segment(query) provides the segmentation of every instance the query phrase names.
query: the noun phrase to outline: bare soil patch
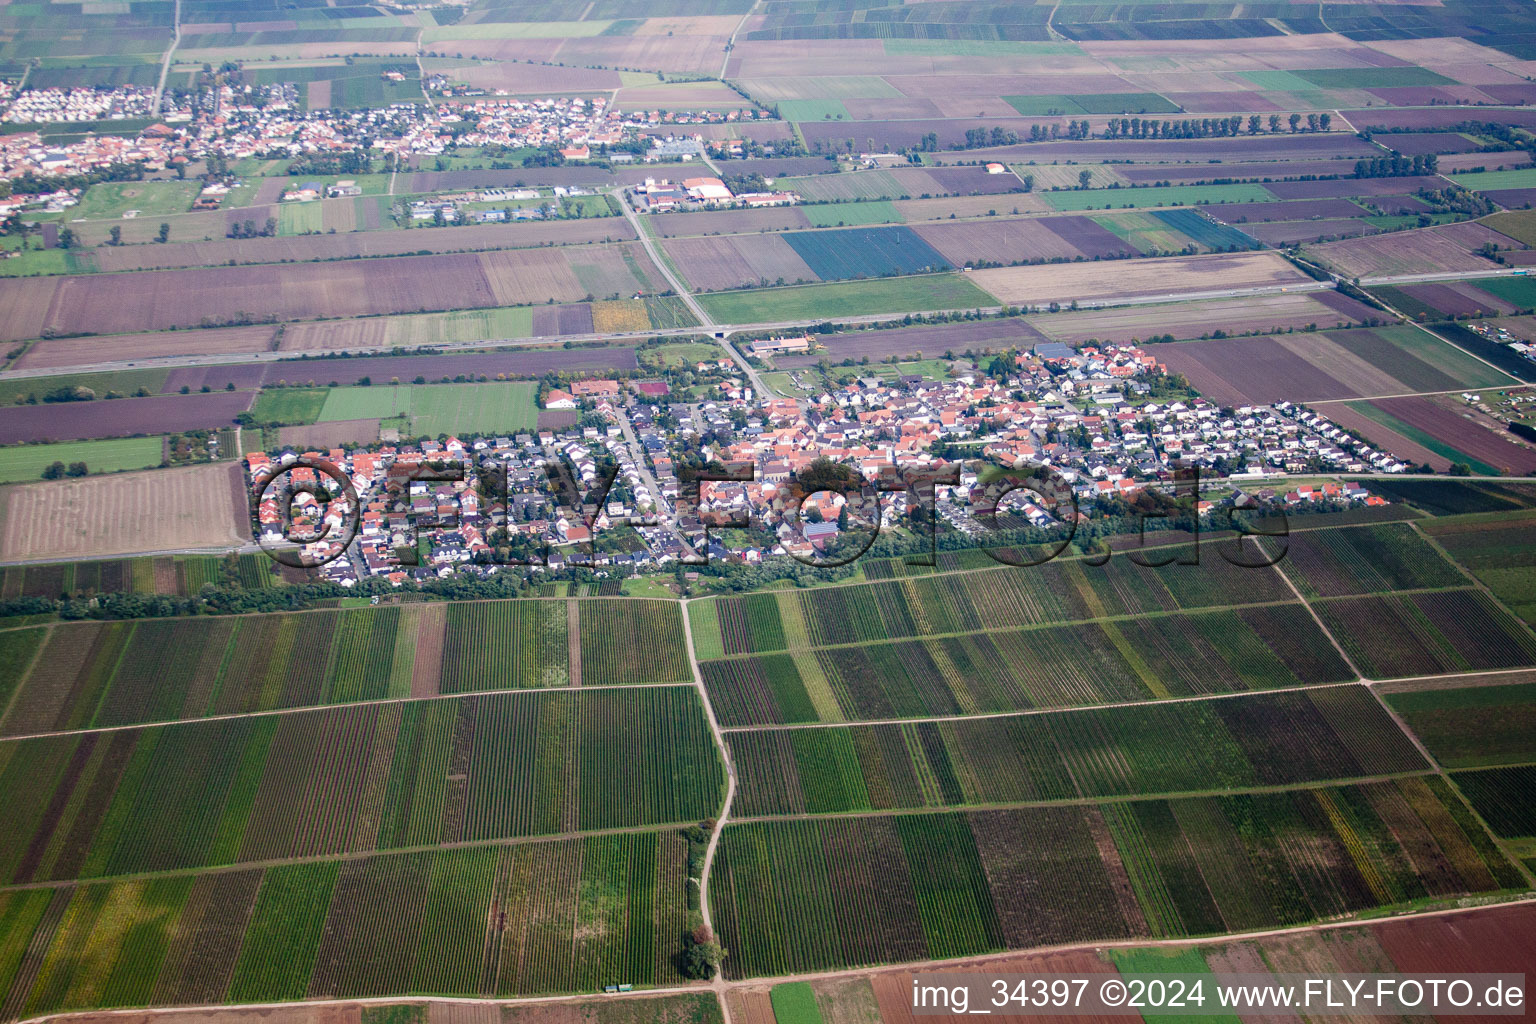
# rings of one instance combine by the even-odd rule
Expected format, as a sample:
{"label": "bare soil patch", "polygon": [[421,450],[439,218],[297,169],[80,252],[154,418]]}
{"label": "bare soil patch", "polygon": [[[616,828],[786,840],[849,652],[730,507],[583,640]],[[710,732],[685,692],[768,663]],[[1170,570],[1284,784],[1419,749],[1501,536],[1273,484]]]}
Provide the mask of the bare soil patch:
{"label": "bare soil patch", "polygon": [[4,526],[0,530],[0,557],[6,560],[81,559],[163,550],[226,548],[249,541],[249,523],[234,514],[240,478],[234,463],[208,465],[10,486],[4,489]]}
{"label": "bare soil patch", "polygon": [[970,275],[972,281],[1007,304],[1041,304],[1050,302],[1097,301],[1156,295],[1176,296],[1182,294],[1213,292],[1277,285],[1301,284],[1309,280],[1275,252],[1255,252],[1165,259],[1117,261],[1110,267],[1090,263],[979,270]]}

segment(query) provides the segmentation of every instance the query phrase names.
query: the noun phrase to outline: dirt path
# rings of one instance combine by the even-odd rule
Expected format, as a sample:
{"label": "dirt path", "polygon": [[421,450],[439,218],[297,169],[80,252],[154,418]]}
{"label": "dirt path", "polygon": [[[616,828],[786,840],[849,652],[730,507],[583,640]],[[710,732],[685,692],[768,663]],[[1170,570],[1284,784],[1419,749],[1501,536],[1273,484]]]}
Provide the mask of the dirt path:
{"label": "dirt path", "polygon": [[158,117],[161,112],[161,106],[166,81],[174,52],[178,47],[181,40],[181,0],[175,0],[173,19],[173,38],[169,47],[163,57],[161,63],[160,71],[154,95],[154,116]]}
{"label": "dirt path", "polygon": [[579,628],[579,602],[575,600],[567,600],[568,658],[569,686],[577,688],[582,687],[582,661]]}
{"label": "dirt path", "polygon": [[[713,932],[709,892],[712,868],[737,789],[737,776],[730,752],[704,684],[695,654],[688,611],[689,599],[680,602],[686,646],[691,673],[705,710],[710,728],[727,772],[727,787],[722,808],[711,833],[700,878],[700,894],[701,914],[705,925]],[[712,982],[718,996],[726,1024],[732,1024],[728,1002],[724,997],[724,972],[717,972]]]}

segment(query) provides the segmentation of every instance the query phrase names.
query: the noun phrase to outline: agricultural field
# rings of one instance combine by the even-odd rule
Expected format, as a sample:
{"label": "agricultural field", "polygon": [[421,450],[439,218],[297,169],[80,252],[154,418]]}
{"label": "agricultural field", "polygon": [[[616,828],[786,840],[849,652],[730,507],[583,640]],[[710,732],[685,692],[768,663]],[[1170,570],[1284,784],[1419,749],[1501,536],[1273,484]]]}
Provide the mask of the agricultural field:
{"label": "agricultural field", "polygon": [[36,338],[46,333],[91,334],[206,326],[213,322],[248,322],[252,294],[270,298],[261,314],[277,321],[510,306],[534,303],[569,302],[656,291],[660,276],[636,242],[607,245],[553,247],[448,255],[411,256],[299,266],[282,264],[0,281],[0,311],[6,311],[5,340]]}
{"label": "agricultural field", "polygon": [[[717,811],[724,777],[696,692],[686,687],[640,689],[498,694],[390,704],[373,703],[271,716],[249,716],[7,741],[0,748],[7,790],[28,807],[0,843],[0,876],[8,883],[92,878],[441,844],[693,822]],[[186,772],[196,769],[201,785],[185,786]]]}
{"label": "agricultural field", "polygon": [[68,443],[12,446],[0,449],[0,483],[8,483],[38,480],[46,468],[56,462],[84,462],[92,474],[110,473],[158,466],[163,458],[164,440],[160,437],[145,437]]}
{"label": "agricultural field", "polygon": [[1277,333],[1305,330],[1310,324],[1323,328],[1348,326],[1375,315],[1371,308],[1331,289],[1319,292],[1277,293],[1225,299],[1204,299],[1166,304],[1146,304],[1064,312],[1029,318],[1029,323],[1051,339],[1074,345],[1092,340],[1123,343],[1171,336],[1178,339],[1209,337],[1219,330],[1228,335]]}
{"label": "agricultural field", "polygon": [[[1231,973],[1393,971],[1485,969],[1528,974],[1532,966],[1531,944],[1536,935],[1530,915],[1520,907],[1487,907],[1446,914],[1421,916],[1267,936],[1220,939],[1182,946],[1053,949],[1048,951],[1008,954],[923,968],[885,968],[815,980],[809,985],[825,1024],[920,1024],[926,1018],[913,1014],[912,986],[939,983],[933,975],[978,972],[1024,975],[1089,977],[1118,975]],[[734,1019],[769,1022],[773,1019],[748,1015],[757,1005],[770,1004],[767,984],[734,987],[730,996]]]}
{"label": "agricultural field", "polygon": [[[1352,685],[1307,691],[1125,707],[910,724],[743,731],[728,734],[740,786],[731,816],[740,818],[976,805],[994,805],[1254,788],[1421,772],[1429,766],[1366,688]],[[1168,744],[1168,736],[1199,736],[1199,744]],[[1111,760],[1099,756],[1106,745],[1116,752]]]}
{"label": "agricultural field", "polygon": [[1244,289],[1317,287],[1278,254],[1260,252],[1154,260],[1128,260],[1115,263],[1112,274],[1092,264],[1052,265],[1042,267],[985,269],[968,275],[971,282],[989,292],[1003,303],[1036,305],[1054,301],[1060,303],[1101,301],[1124,297],[1145,296],[1174,297],[1182,293],[1195,297],[1214,297]]}
{"label": "agricultural field", "polygon": [[[965,956],[1012,948],[1148,936],[1180,936],[1276,926],[1418,900],[1522,886],[1523,879],[1443,780],[1430,776],[1367,784],[1239,795],[957,813],[810,819],[728,825],[710,892],[721,939],[731,950],[726,975],[741,977],[940,957]],[[1416,862],[1406,854],[1426,842],[1439,845],[1434,864]]]}
{"label": "agricultural field", "polygon": [[816,277],[826,281],[855,278],[884,277],[951,269],[952,264],[909,227],[886,228],[859,228],[788,233],[782,238],[810,268]]}
{"label": "agricultural field", "polygon": [[322,422],[408,417],[411,433],[438,436],[449,434],[497,434],[533,430],[536,421],[535,386],[532,382],[501,382],[480,384],[403,384],[396,386],[330,388],[314,421]]}
{"label": "agricultural field", "polygon": [[1477,680],[1469,680],[1461,687],[1387,692],[1385,699],[1440,763],[1451,768],[1475,768],[1536,762],[1536,684],[1477,685]]}
{"label": "agricultural field", "polygon": [[[713,624],[692,618],[695,647],[703,658],[711,647],[730,655],[819,646],[863,644],[901,637],[953,634],[1156,612],[1230,606],[1235,603],[1274,604],[1295,600],[1284,580],[1271,570],[1241,569],[1220,558],[1203,557],[1198,564],[1171,564],[1160,569],[1136,565],[1125,558],[1097,567],[1065,557],[1025,568],[995,565],[991,570],[939,574],[922,578],[721,598],[690,607],[690,612],[712,607]],[[1175,548],[1166,553],[1171,563],[1191,552]]]}
{"label": "agricultural field", "polygon": [[728,727],[1006,712],[1344,681],[1353,675],[1275,571],[1239,570],[1205,557],[1199,565],[1150,569],[1115,559],[1102,569],[1064,558],[1032,568],[968,571],[823,589],[803,594],[780,592],[695,602],[688,610],[706,689],[723,723]]}
{"label": "agricultural field", "polygon": [[66,594],[154,594],[192,596],[206,583],[218,583],[227,579],[248,590],[264,590],[276,584],[275,564],[264,552],[233,555],[204,555],[162,556],[8,566],[0,571],[0,599],[22,596],[56,598]]}
{"label": "agricultural field", "polygon": [[1391,678],[1483,670],[1505,669],[1536,665],[1536,636],[1478,589],[1459,589],[1393,595],[1331,599],[1312,603],[1325,624],[1366,678]]}
{"label": "agricultural field", "polygon": [[[892,356],[938,356],[947,352],[962,353],[968,350],[979,352],[1021,347],[1038,342],[1041,336],[1022,319],[1009,317],[945,325],[904,327],[897,329],[845,331],[818,339],[828,348],[824,356],[834,363],[867,357],[874,363]],[[775,357],[774,362],[777,367],[792,369],[815,366],[824,355],[813,353]]]}
{"label": "agricultural field", "polygon": [[728,726],[993,713],[1343,681],[1353,675],[1299,605],[1277,605],[1123,621],[988,632],[930,639],[730,658],[700,663],[706,687],[722,722]]}
{"label": "agricultural field", "polygon": [[1062,212],[1101,209],[1112,209],[1264,202],[1275,198],[1274,194],[1262,185],[1243,183],[1239,184],[1198,186],[1179,185],[1126,188],[1054,190],[1043,193],[1042,198],[1054,209]]}
{"label": "agricultural field", "polygon": [[[680,614],[672,601],[504,601],[394,606],[251,616],[63,624],[49,631],[41,661],[11,681],[17,695],[0,720],[0,737],[73,729],[100,728],[321,705],[500,690],[690,682]],[[85,577],[77,565],[71,579],[56,581],[53,589],[196,593],[201,581],[218,582],[223,571],[218,558],[171,573],[169,589],[136,588],[138,570]],[[19,592],[44,594],[48,583],[40,578]],[[246,581],[261,563],[239,564],[239,579]],[[156,654],[169,649],[182,653],[174,663],[164,664]],[[574,625],[580,658],[573,658],[570,627]],[[244,585],[262,586],[256,576]]]}
{"label": "agricultural field", "polygon": [[1536,565],[1536,525],[1524,516],[1496,517],[1479,516],[1465,521],[1438,521],[1425,524],[1425,531],[1458,562],[1512,611],[1528,623],[1536,625],[1536,586],[1533,582],[1531,568]]}
{"label": "agricultural field", "polygon": [[[107,881],[55,889],[12,890],[2,896],[9,936],[38,951],[9,982],[4,998],[16,1013],[40,1014],[75,1008],[364,997],[403,990],[469,996],[507,996],[601,988],[606,984],[671,985],[681,980],[675,965],[686,914],[683,839],[664,831],[305,862],[217,874],[162,876],[153,881]],[[696,996],[675,996],[657,1020],[683,1024],[702,1011]],[[592,894],[579,908],[553,895],[567,890]],[[418,1019],[383,1012],[374,1024],[400,1024]],[[618,1015],[600,1018],[618,1024],[639,1024]]]}
{"label": "agricultural field", "polygon": [[812,227],[836,227],[903,223],[905,219],[890,201],[871,201],[851,204],[815,205],[806,206],[801,211]]}
{"label": "agricultural field", "polygon": [[1440,272],[1491,270],[1496,265],[1475,251],[1489,242],[1504,248],[1518,247],[1519,243],[1478,223],[1457,223],[1309,246],[1305,251],[1341,276],[1362,278],[1368,284],[1370,278]]}
{"label": "agricultural field", "polygon": [[745,236],[688,237],[669,240],[663,246],[690,286],[697,290],[708,291],[780,283],[816,282],[820,278],[781,235]]}
{"label": "agricultural field", "polygon": [[[1536,470],[1536,451],[1504,436],[1501,428],[1496,433],[1491,421],[1479,421],[1471,416],[1455,395],[1388,397],[1347,406],[1367,422],[1362,432],[1368,437],[1375,438],[1376,432],[1371,425],[1379,426],[1387,437],[1396,434],[1445,461],[1441,468],[1453,463],[1465,463],[1473,472],[1491,475],[1522,475]],[[1383,448],[1398,454],[1398,449],[1389,443],[1381,443]],[[1414,458],[1410,452],[1401,457]]]}
{"label": "agricultural field", "polygon": [[[270,209],[278,222],[278,235],[236,239],[217,237],[198,239],[193,231],[178,232],[174,220],[169,244],[104,246],[86,250],[70,250],[69,258],[89,271],[113,272],[227,265],[324,261],[353,258],[483,251],[624,241],[636,237],[623,219],[605,216],[570,220],[512,222],[504,224],[453,226],[425,231],[370,230],[389,226],[388,206],[381,212],[376,206],[388,197],[365,196],[355,199],[340,199],[266,206],[253,211],[253,225],[259,227]],[[82,237],[96,242],[97,226],[93,223],[82,226]]]}
{"label": "agricultural field", "polygon": [[700,302],[717,322],[733,324],[771,323],[776,321],[933,310],[982,308],[996,305],[998,301],[959,274],[935,274],[912,277],[790,287],[754,289],[702,296]]}
{"label": "agricultural field", "polygon": [[[0,114],[17,88],[166,86],[153,119],[4,123],[3,196],[47,196],[2,225],[0,318],[0,1022],[185,1011],[210,1024],[910,1024],[912,977],[943,968],[1116,976],[1146,971],[1536,971],[1536,916],[1525,906],[1536,873],[1536,487],[1536,450],[1499,419],[1536,426],[1536,364],[1479,331],[1536,343],[1535,262],[1536,12],[1511,0],[1270,6],[620,0],[493,0],[371,7],[359,0],[0,2]],[[606,566],[565,563],[360,575],[279,567],[252,543],[248,488],[235,464],[156,469],[175,434],[217,430],[220,456],[391,444],[409,461],[416,437],[488,438],[587,429],[627,467],[621,441],[580,411],[536,409],[538,388],[644,375],[627,408],[663,491],[694,459],[757,457],[761,488],[818,447],[867,464],[1030,454],[1073,469],[1086,518],[1061,556],[1030,567],[1000,564],[1039,548],[1023,524],[996,550],[949,508],[933,566],[915,558],[922,516],[895,516],[875,555],[834,574],[767,560],[702,569],[672,560],[671,532],[615,526]],[[1302,402],[1415,468],[1359,477],[1387,505],[1297,506],[1284,540],[1235,537],[1234,491],[1288,493],[1339,475],[1218,477],[1271,458],[1202,428],[1208,517],[1142,524],[1164,472],[1179,446],[1122,439],[1191,395],[1220,407]],[[785,206],[656,213],[638,184],[706,175],[801,197]],[[811,349],[761,363],[742,402],[726,347],[807,328]],[[458,203],[461,221],[502,206],[559,208],[549,219],[425,227],[408,207],[429,198]],[[1158,369],[1134,380],[1063,350],[1141,345]],[[282,203],[290,186],[345,180],[361,195]],[[1012,356],[1034,350],[1046,371],[993,389]],[[191,209],[228,157],[228,192],[216,209]],[[721,540],[769,548],[771,517]],[[866,383],[910,376],[929,382],[894,400]],[[714,937],[726,953],[718,985],[697,977]],[[652,161],[647,136],[704,152]],[[372,525],[349,567],[379,569]],[[84,479],[41,480],[53,462],[88,464]],[[517,495],[521,520],[550,518],[538,494]],[[1241,569],[1223,556],[1282,553],[1277,564]],[[50,403],[48,391],[78,384],[97,400]],[[91,169],[57,154],[86,141]]]}
{"label": "agricultural field", "polygon": [[1289,333],[1260,338],[1224,338],[1155,346],[1156,356],[1174,372],[1182,374],[1199,393],[1225,405],[1264,404],[1278,401],[1307,402],[1486,387],[1510,382],[1505,374],[1431,334],[1414,327],[1398,326],[1383,328]]}
{"label": "agricultural field", "polygon": [[249,515],[240,473],[233,464],[211,464],[135,473],[10,485],[0,489],[0,520],[0,559],[31,560],[88,558],[145,552],[197,549],[223,549],[244,543],[249,537]]}
{"label": "agricultural field", "polygon": [[1043,217],[1026,219],[986,220],[978,222],[954,223],[943,222],[919,226],[915,232],[956,265],[984,261],[994,264],[1034,263],[1052,260],[1140,256],[1144,251],[1085,217]]}
{"label": "agricultural field", "polygon": [[1298,586],[1307,597],[1332,597],[1400,590],[1452,588],[1466,584],[1466,578],[1411,526],[1403,523],[1340,529],[1300,531],[1289,536],[1284,571],[1298,580]]}

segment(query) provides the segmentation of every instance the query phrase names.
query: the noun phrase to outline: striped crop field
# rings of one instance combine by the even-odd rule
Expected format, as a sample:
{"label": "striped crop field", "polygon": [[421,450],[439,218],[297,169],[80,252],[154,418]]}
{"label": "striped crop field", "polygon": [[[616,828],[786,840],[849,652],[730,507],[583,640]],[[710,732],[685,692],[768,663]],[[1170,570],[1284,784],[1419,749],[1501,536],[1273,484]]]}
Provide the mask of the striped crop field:
{"label": "striped crop field", "polygon": [[698,695],[689,687],[517,694],[346,707],[0,742],[0,787],[17,809],[0,840],[0,880],[9,883],[85,878],[482,840],[696,821],[718,812],[724,778]]}
{"label": "striped crop field", "polygon": [[1347,786],[1235,795],[982,811],[789,820],[728,825],[710,890],[717,930],[731,955],[724,964],[729,977],[745,977],[984,953],[1003,949],[1148,936],[1182,936],[1281,926],[1424,899],[1522,888],[1523,878],[1443,780],[1432,776]]}
{"label": "striped crop field", "polygon": [[756,730],[728,734],[740,787],[732,811],[733,818],[932,807],[1002,804],[1280,786],[1426,771],[1431,767],[1365,687],[1348,686],[1207,700],[907,724]]}
{"label": "striped crop field", "polygon": [[449,605],[439,692],[450,693],[509,688],[565,686],[569,684],[567,617],[565,601],[537,601],[519,602],[479,602]]}
{"label": "striped crop field", "polygon": [[[942,635],[1115,616],[1295,600],[1284,580],[1273,570],[1240,569],[1209,553],[1196,565],[1174,565],[1161,569],[1138,566],[1123,557],[1094,568],[1079,560],[1059,560],[1032,567],[1009,567],[823,588],[803,592],[783,591],[715,599],[714,624],[697,614],[693,621],[696,652],[719,648],[725,655],[876,641],[891,638]],[[1177,559],[1182,550],[1171,547],[1166,554]]]}
{"label": "striped crop field", "polygon": [[1391,523],[1371,526],[1298,532],[1289,536],[1285,567],[1300,577],[1298,585],[1307,596],[1329,597],[1377,593],[1397,590],[1463,587],[1467,579],[1408,523]]}
{"label": "striped crop field", "polygon": [[626,599],[617,601],[585,600],[578,602],[583,686],[664,682],[688,682],[692,679],[684,637],[681,606],[675,601]]}
{"label": "striped crop field", "polygon": [[[1004,712],[1336,682],[1352,679],[1351,672],[1301,603],[1146,616],[1136,619],[1016,629],[701,661],[701,672],[715,710],[726,727]],[[732,609],[772,609],[773,595],[757,595]],[[716,601],[691,605],[696,646],[701,614]]]}
{"label": "striped crop field", "polygon": [[1442,689],[1387,693],[1385,698],[1436,759],[1447,767],[1460,768],[1536,763],[1536,682],[1505,685],[1471,685]]}
{"label": "striped crop field", "polygon": [[83,1008],[363,997],[398,992],[472,996],[505,996],[598,989],[607,984],[666,985],[682,981],[676,967],[687,910],[683,838],[669,831],[382,855],[226,872],[0,891],[0,1003],[7,1018]]}
{"label": "striped crop field", "polygon": [[56,598],[66,594],[77,596],[103,594],[155,594],[192,596],[205,584],[231,581],[248,590],[263,590],[279,585],[274,562],[263,553],[244,553],[225,556],[204,555],[158,556],[6,567],[0,570],[0,599],[28,596]]}
{"label": "striped crop field", "polygon": [[1522,667],[1536,665],[1536,634],[1502,609],[1482,591],[1467,589],[1323,600],[1312,603],[1330,630],[1367,678],[1387,678]]}
{"label": "striped crop field", "polygon": [[[0,689],[15,688],[16,697],[0,719],[0,736],[25,736],[64,730],[118,726],[352,702],[508,689],[555,688],[571,685],[568,601],[502,601],[420,604],[279,614],[68,623],[0,642],[0,667],[14,661],[16,672],[0,673]],[[690,678],[679,607],[675,602],[589,599],[579,602],[585,685],[687,682]],[[21,656],[40,640],[42,649],[34,658]]]}

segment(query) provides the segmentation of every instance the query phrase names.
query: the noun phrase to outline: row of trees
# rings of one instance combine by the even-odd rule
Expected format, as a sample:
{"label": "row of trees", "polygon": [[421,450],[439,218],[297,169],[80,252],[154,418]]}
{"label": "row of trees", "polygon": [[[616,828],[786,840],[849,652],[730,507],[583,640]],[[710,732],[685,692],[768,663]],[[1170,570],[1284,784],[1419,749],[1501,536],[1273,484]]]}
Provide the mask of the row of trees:
{"label": "row of trees", "polygon": [[1435,154],[1417,155],[1410,158],[1395,152],[1388,156],[1360,160],[1356,162],[1354,172],[1356,178],[1419,176],[1437,174],[1438,158]]}

